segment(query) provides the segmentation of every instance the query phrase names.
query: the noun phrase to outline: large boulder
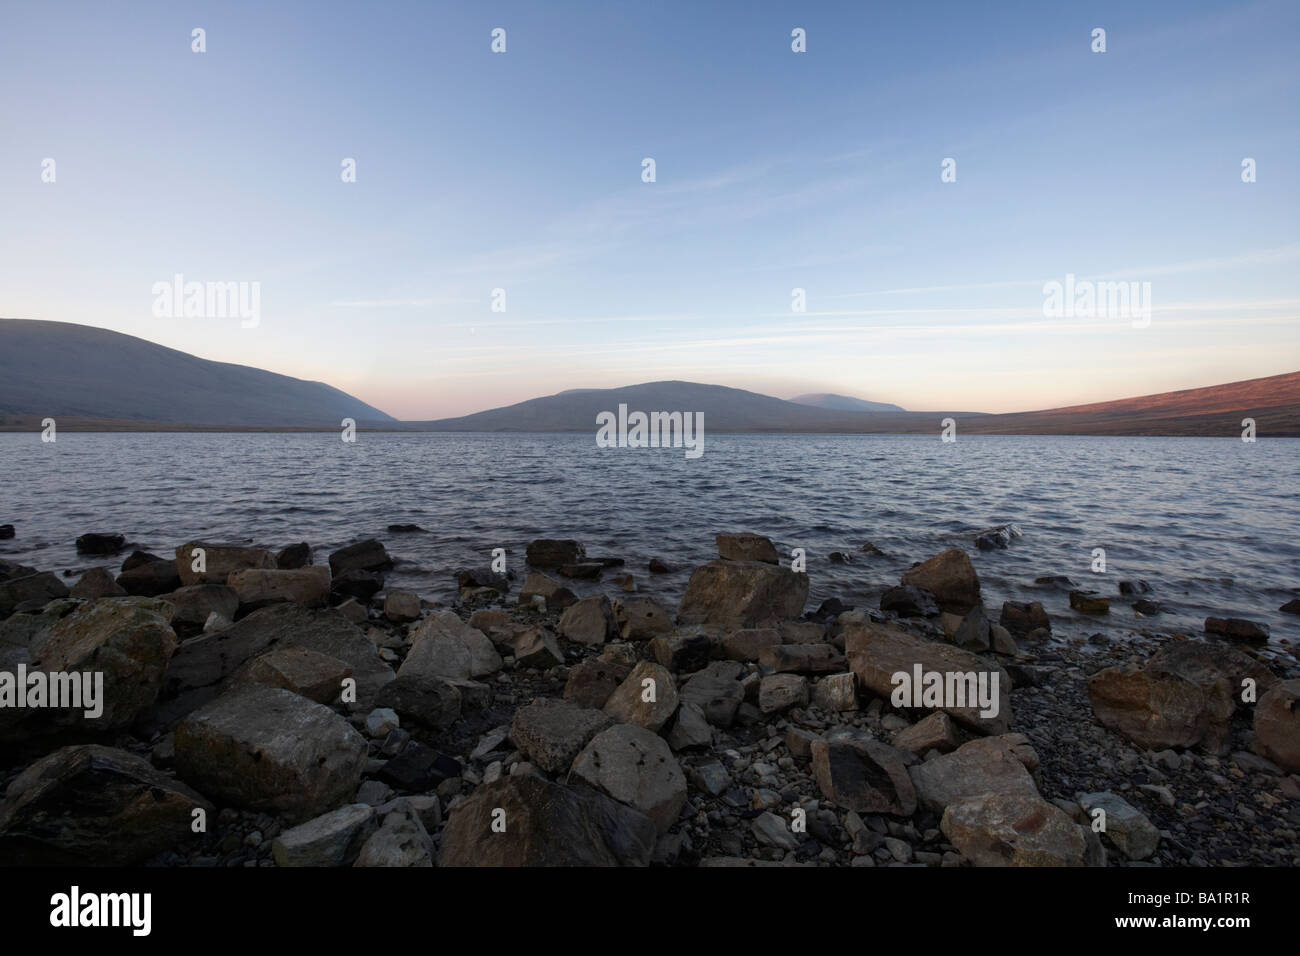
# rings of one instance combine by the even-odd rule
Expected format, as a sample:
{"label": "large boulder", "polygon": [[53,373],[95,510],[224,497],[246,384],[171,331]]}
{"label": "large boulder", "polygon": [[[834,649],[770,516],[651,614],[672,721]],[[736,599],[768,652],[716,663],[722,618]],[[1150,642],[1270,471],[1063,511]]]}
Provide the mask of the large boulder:
{"label": "large boulder", "polygon": [[651,818],[588,787],[567,787],[527,775],[505,777],[477,787],[469,797],[452,810],[441,837],[438,866],[648,866],[659,831]]}
{"label": "large boulder", "polygon": [[173,606],[173,623],[203,626],[213,612],[222,617],[232,621],[239,609],[239,598],[234,588],[224,584],[194,584],[160,596]]}
{"label": "large boulder", "polygon": [[1038,756],[1024,735],[1013,733],[970,741],[953,752],[912,766],[909,770],[920,804],[935,813],[940,813],[949,805],[972,797],[990,793],[1010,793],[1040,796],[1031,772],[1038,768]]}
{"label": "large boulder", "polygon": [[236,592],[241,608],[254,609],[285,602],[308,607],[323,607],[328,603],[331,589],[331,577],[329,569],[323,566],[310,566],[305,568],[288,570],[274,569],[245,569],[232,572],[228,577],[228,584]]}
{"label": "large boulder", "polygon": [[279,604],[256,611],[227,628],[185,641],[178,649],[169,666],[155,713],[156,722],[166,726],[213,698],[244,663],[274,649],[299,647],[339,659],[351,668],[356,685],[358,707],[370,708],[379,688],[396,677],[392,669],[382,660],[374,643],[353,624],[333,609],[313,610],[290,604]]}
{"label": "large boulder", "polygon": [[1088,677],[1087,687],[1094,714],[1104,726],[1146,749],[1161,750],[1173,747],[1202,747],[1214,753],[1226,753],[1229,745],[1229,723],[1235,711],[1243,679],[1253,679],[1259,691],[1265,691],[1277,681],[1267,667],[1231,646],[1195,641],[1171,641],[1141,666],[1129,664],[1107,668]]}
{"label": "large boulder", "polygon": [[177,569],[177,562],[173,559],[167,559],[142,551],[135,551],[124,561],[116,581],[128,594],[142,596],[156,596],[170,593],[181,586],[181,579]]}
{"label": "large boulder", "polygon": [[640,726],[657,733],[676,712],[680,698],[672,674],[660,664],[644,661],[638,663],[607,699],[602,710],[615,720]]}
{"label": "large boulder", "polygon": [[1037,795],[1018,792],[995,792],[981,794],[950,805],[942,816],[940,826],[943,833],[958,851],[976,866],[1102,866],[1105,861],[1104,850],[1091,830],[1074,822],[1065,812]]}
{"label": "large boulder", "polygon": [[651,640],[659,635],[671,634],[674,630],[671,612],[653,599],[648,597],[620,598],[614,605],[613,609],[621,637],[625,640],[632,641]]}
{"label": "large boulder", "polygon": [[531,567],[550,569],[558,568],[564,565],[577,564],[585,555],[585,549],[578,541],[571,539],[535,539],[526,546],[526,561]]}
{"label": "large boulder", "polygon": [[349,571],[378,572],[387,570],[393,567],[393,562],[382,543],[375,539],[368,539],[345,546],[331,553],[328,560],[331,573],[337,576]]}
{"label": "large boulder", "polygon": [[617,635],[617,625],[609,599],[604,594],[583,598],[565,610],[559,621],[558,628],[560,634],[568,640],[585,645],[595,645],[603,643]]}
{"label": "large boulder", "polygon": [[480,631],[467,625],[455,612],[443,611],[432,615],[421,622],[412,634],[412,647],[398,672],[399,676],[414,676],[460,680],[482,677],[496,673],[503,665],[503,660],[489,638]]}
{"label": "large boulder", "polygon": [[576,756],[596,734],[610,726],[614,721],[602,711],[582,708],[566,700],[540,699],[516,710],[511,726],[510,738],[517,748],[545,772],[558,773],[568,770]]}
{"label": "large boulder", "polygon": [[12,577],[0,583],[0,618],[8,616],[21,606],[43,605],[53,600],[68,596],[70,589],[52,572],[39,572],[27,575]]}
{"label": "large boulder", "polygon": [[[849,667],[862,687],[886,699],[893,699],[896,689],[909,689],[913,691],[900,706],[946,711],[959,723],[982,734],[1000,734],[1009,730],[1012,718],[1010,702],[1011,680],[1002,667],[975,654],[950,645],[922,639],[893,626],[861,621],[846,624],[842,632]],[[936,698],[924,694],[926,677],[935,673],[943,678],[944,692]],[[973,683],[977,689],[982,679],[992,705],[985,710],[969,695]],[[964,703],[946,692],[950,674],[954,690],[962,690],[967,697]],[[916,678],[918,667],[922,678],[920,688]]]}
{"label": "large boulder", "polygon": [[321,704],[329,704],[340,696],[344,680],[352,675],[352,669],[344,662],[334,657],[299,647],[281,647],[257,657],[240,668],[230,679],[231,686],[249,683],[288,690]]}
{"label": "large boulder", "polygon": [[356,858],[365,842],[376,829],[378,823],[374,808],[366,804],[349,804],[283,831],[275,839],[272,846],[273,857],[277,865],[283,867],[336,867],[350,865]]}
{"label": "large boulder", "polygon": [[964,615],[980,603],[980,586],[978,578],[969,556],[962,550],[953,548],[945,551],[905,571],[901,577],[902,585],[924,588],[932,594],[942,611]]}
{"label": "large boulder", "polygon": [[11,781],[0,809],[0,858],[9,866],[123,866],[139,864],[162,851],[182,846],[193,837],[194,810],[201,809],[210,816],[215,810],[200,794],[156,769],[145,759],[120,749],[95,745],[80,745],[61,748],[34,763]]}
{"label": "large boulder", "polygon": [[268,551],[261,548],[227,545],[220,545],[199,541],[191,541],[177,547],[175,553],[175,567],[182,585],[187,586],[202,583],[226,584],[231,572],[249,568],[276,569],[275,557]]}
{"label": "large boulder", "polygon": [[121,586],[117,584],[111,572],[102,567],[92,567],[85,571],[70,592],[70,596],[78,599],[93,600],[106,597],[126,596],[127,592]]}
{"label": "large boulder", "polygon": [[687,798],[686,780],[677,761],[663,739],[651,731],[633,724],[620,724],[602,731],[591,740],[573,762],[569,777],[570,782],[578,780],[645,814],[654,821],[660,833],[664,833],[675,822]]}
{"label": "large boulder", "polygon": [[685,624],[702,624],[728,631],[771,626],[782,620],[801,617],[807,599],[809,586],[807,575],[764,562],[716,560],[699,567],[692,573],[678,611],[678,621]]}
{"label": "large boulder", "polygon": [[690,676],[682,685],[680,692],[681,703],[690,703],[700,708],[709,724],[726,729],[731,726],[745,697],[745,690],[742,680],[746,670],[742,664],[729,661],[719,661]]}
{"label": "large boulder", "polygon": [[1256,706],[1254,717],[1255,740],[1253,745],[1256,752],[1294,774],[1300,774],[1300,679],[1294,679],[1276,684],[1261,697]]}
{"label": "large boulder", "polygon": [[326,707],[286,690],[251,684],[238,687],[190,715],[175,729],[175,766],[179,775],[205,794],[239,807],[282,814],[294,820],[306,820],[342,805],[357,791],[367,754],[366,741],[347,721]]}
{"label": "large boulder", "polygon": [[[126,728],[156,700],[178,642],[169,621],[169,607],[153,598],[112,598],[80,605],[35,634],[27,649],[31,670],[59,676],[61,681],[80,674],[83,691],[81,705],[68,708],[0,709],[0,739],[13,739],[71,728],[94,734]],[[85,698],[86,690],[99,697],[92,707]],[[100,710],[96,716],[87,716],[87,710]],[[94,682],[90,688],[83,687],[86,681]]]}
{"label": "large boulder", "polygon": [[724,560],[743,561],[756,561],[775,565],[779,563],[778,553],[772,541],[767,537],[751,533],[726,533],[716,535],[715,539],[720,559]]}
{"label": "large boulder", "polygon": [[831,739],[816,738],[811,744],[813,774],[824,796],[837,806],[860,813],[881,813],[909,818],[917,808],[916,790],[908,774],[906,763],[910,756],[878,741],[850,735]]}

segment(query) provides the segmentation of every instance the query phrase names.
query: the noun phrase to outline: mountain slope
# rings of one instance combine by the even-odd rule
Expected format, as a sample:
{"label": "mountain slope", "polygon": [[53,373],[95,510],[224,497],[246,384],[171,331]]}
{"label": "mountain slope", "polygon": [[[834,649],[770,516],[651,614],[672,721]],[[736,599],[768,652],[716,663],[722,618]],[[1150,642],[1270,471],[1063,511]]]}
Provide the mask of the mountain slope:
{"label": "mountain slope", "polygon": [[906,410],[895,404],[870,401],[831,393],[811,393],[793,397],[789,401],[799,404],[833,410],[876,412],[902,412]]}
{"label": "mountain slope", "polygon": [[1029,412],[989,415],[959,423],[959,431],[995,434],[1062,434],[1093,435],[1240,436],[1243,418],[1254,418],[1259,435],[1300,436],[1300,371],[1249,380],[1110,401]]}
{"label": "mountain slope", "polygon": [[246,366],[210,361],[110,330],[59,322],[0,319],[0,414],[123,420],[204,425],[281,427],[315,425],[337,426],[347,416],[361,423],[395,423],[392,417],[344,392],[320,382],[310,382]]}
{"label": "mountain slope", "polygon": [[703,412],[705,428],[716,432],[809,432],[818,433],[914,430],[928,428],[944,415],[961,413],[927,412],[862,412],[817,408],[736,388],[679,381],[662,381],[609,389],[585,389],[571,390],[457,418],[409,424],[413,427],[436,431],[594,431],[597,413],[604,411],[617,412],[619,404],[626,404],[629,411]]}

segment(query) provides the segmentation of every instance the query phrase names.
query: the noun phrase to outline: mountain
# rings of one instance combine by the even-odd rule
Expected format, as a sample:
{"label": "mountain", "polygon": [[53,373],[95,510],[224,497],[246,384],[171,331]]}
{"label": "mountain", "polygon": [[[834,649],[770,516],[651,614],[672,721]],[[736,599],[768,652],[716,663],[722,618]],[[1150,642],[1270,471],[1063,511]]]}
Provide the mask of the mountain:
{"label": "mountain", "polygon": [[883,412],[900,412],[905,411],[902,407],[894,404],[870,401],[831,393],[811,393],[792,397],[789,401],[799,404],[833,410],[848,411]]}
{"label": "mountain", "polygon": [[869,412],[815,407],[735,388],[679,381],[662,381],[608,389],[575,389],[461,417],[418,423],[406,423],[411,427],[436,431],[594,431],[597,414],[603,411],[617,412],[619,404],[628,405],[628,411],[703,412],[705,429],[716,432],[805,432],[822,433],[883,432],[937,429],[940,417],[969,413],[943,412],[907,412],[890,405],[891,411]]}
{"label": "mountain", "polygon": [[321,382],[310,382],[246,366],[206,360],[121,333],[69,323],[0,318],[0,415],[7,417],[51,416],[57,419],[104,419],[152,423],[244,427],[337,426],[347,416],[362,424],[393,424],[396,419],[348,394]]}
{"label": "mountain", "polygon": [[1029,412],[989,415],[958,423],[958,431],[994,434],[1043,434],[1163,436],[1240,436],[1243,418],[1254,418],[1258,434],[1279,437],[1300,437],[1300,371],[1248,380],[1111,401]]}

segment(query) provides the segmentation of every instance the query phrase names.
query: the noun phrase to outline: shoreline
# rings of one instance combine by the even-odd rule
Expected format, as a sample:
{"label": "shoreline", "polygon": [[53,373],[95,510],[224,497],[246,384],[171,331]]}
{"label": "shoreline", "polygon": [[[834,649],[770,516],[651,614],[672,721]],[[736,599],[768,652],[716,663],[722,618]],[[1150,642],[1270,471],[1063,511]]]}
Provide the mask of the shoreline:
{"label": "shoreline", "polygon": [[[64,597],[48,573],[13,577],[11,562],[0,564],[0,597],[29,594],[20,611],[0,605],[0,671],[50,660],[71,671],[88,649],[131,648],[107,671],[107,731],[64,715],[0,709],[7,797],[0,805],[0,847],[41,860],[228,866],[319,863],[389,865],[639,862],[672,865],[818,864],[843,866],[988,864],[1003,852],[1024,863],[1202,865],[1299,864],[1300,766],[1284,767],[1251,749],[1288,761],[1297,726],[1257,727],[1261,700],[1270,715],[1300,668],[1281,653],[1265,665],[1248,644],[1133,633],[1126,637],[1055,635],[1043,606],[1017,602],[985,610],[970,559],[955,548],[910,568],[875,608],[807,607],[807,576],[778,565],[771,541],[756,535],[719,535],[718,557],[695,569],[677,608],[622,588],[619,576],[646,571],[588,555],[578,541],[535,539],[518,577],[483,568],[459,572],[460,599],[443,605],[383,585],[393,560],[374,539],[340,548],[318,565],[305,544],[280,551],[189,542],[174,557],[132,554],[120,576],[92,570]],[[887,672],[921,670],[996,675],[992,717],[944,700],[939,707],[894,707]],[[40,803],[85,780],[97,764],[120,782],[98,814],[68,829],[124,834],[69,844],[34,826]],[[618,820],[605,843],[577,832],[530,862],[521,838],[484,843],[492,808],[545,835],[563,823],[537,816],[541,797],[569,806],[573,817]],[[303,769],[276,746],[287,726],[319,748],[329,772]],[[145,838],[131,798],[139,787],[166,791]],[[1006,843],[994,821],[1009,812],[1045,818]],[[1134,680],[1152,685],[1153,720],[1135,720]],[[250,747],[274,770],[253,781],[233,752]],[[19,775],[36,761],[57,784],[35,794]],[[1249,670],[1260,698],[1245,705],[1228,693]],[[210,815],[203,835],[180,825],[198,808]],[[567,581],[600,582],[603,592],[578,598]],[[1090,829],[1099,805],[1111,823],[1103,836]],[[181,559],[198,547],[204,571]],[[127,691],[143,679],[153,696]]]}

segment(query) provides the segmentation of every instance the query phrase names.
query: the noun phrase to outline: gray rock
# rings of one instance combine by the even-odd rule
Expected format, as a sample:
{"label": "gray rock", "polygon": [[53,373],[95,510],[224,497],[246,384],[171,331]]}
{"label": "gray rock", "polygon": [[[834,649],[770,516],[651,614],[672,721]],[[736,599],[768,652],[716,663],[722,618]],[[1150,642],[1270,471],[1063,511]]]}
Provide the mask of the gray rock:
{"label": "gray rock", "polygon": [[511,739],[521,752],[544,771],[558,773],[568,770],[575,758],[595,735],[613,724],[612,718],[599,711],[579,707],[567,701],[542,699],[520,708],[515,712],[511,727]]}
{"label": "gray rock", "polygon": [[686,800],[686,780],[668,745],[653,732],[632,724],[619,724],[596,735],[573,762],[569,780],[577,779],[650,817],[663,834],[675,822]]}

